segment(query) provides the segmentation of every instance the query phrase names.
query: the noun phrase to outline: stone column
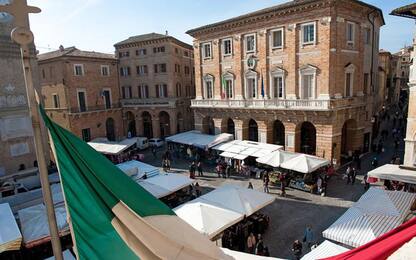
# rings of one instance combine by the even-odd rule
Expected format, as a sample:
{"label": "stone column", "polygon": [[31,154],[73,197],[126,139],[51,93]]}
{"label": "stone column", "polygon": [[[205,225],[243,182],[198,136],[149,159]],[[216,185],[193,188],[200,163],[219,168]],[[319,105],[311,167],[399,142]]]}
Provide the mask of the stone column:
{"label": "stone column", "polygon": [[285,129],[285,150],[288,151],[294,152],[297,151],[296,146],[300,146],[300,137],[299,140],[296,140],[297,135],[296,134],[296,124],[292,122],[283,122]]}
{"label": "stone column", "polygon": [[160,138],[160,121],[158,117],[156,116],[152,116],[152,123],[153,137],[156,138]]}
{"label": "stone column", "polygon": [[[416,79],[411,78],[409,85],[409,104],[408,109],[407,128],[405,142],[405,147],[404,166],[415,167],[416,155]],[[416,65],[412,65],[411,67],[412,71]],[[415,74],[414,77],[416,77],[416,73],[413,73],[411,75]],[[414,71],[416,72],[416,67]],[[412,62],[416,63],[416,61]]]}
{"label": "stone column", "polygon": [[269,122],[267,121],[257,121],[258,127],[258,138],[259,142],[264,143],[272,143],[272,127],[271,127]]}
{"label": "stone column", "polygon": [[141,116],[137,116],[136,119],[136,131],[138,136],[144,136],[143,125],[143,120]]}
{"label": "stone column", "polygon": [[215,130],[215,135],[221,134],[221,133],[225,132],[225,130],[222,124],[223,119],[221,118],[213,118]]}
{"label": "stone column", "polygon": [[235,139],[238,140],[247,140],[248,138],[248,124],[243,120],[234,119],[235,131]]}
{"label": "stone column", "polygon": [[177,132],[177,117],[175,116],[170,115],[170,135],[175,135]]}

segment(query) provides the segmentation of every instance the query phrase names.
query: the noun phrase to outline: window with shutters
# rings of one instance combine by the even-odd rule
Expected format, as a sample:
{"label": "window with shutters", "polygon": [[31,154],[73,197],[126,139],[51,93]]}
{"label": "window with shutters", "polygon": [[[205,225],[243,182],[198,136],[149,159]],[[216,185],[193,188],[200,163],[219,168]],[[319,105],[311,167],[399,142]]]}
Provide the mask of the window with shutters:
{"label": "window with shutters", "polygon": [[315,99],[316,97],[316,88],[317,90],[316,83],[316,74],[317,68],[313,66],[309,65],[308,65],[300,69],[300,98],[303,99]]}
{"label": "window with shutters", "polygon": [[86,90],[84,89],[78,89],[77,91],[77,95],[79,110],[79,112],[83,112],[87,111],[87,105],[86,94]]}
{"label": "window with shutters", "polygon": [[202,58],[205,59],[211,59],[212,57],[212,55],[211,42],[206,42],[208,43],[204,43],[200,46],[202,46],[201,50],[202,52]]}
{"label": "window with shutters", "polygon": [[167,88],[167,84],[160,84],[156,85],[156,96],[159,98],[166,98],[168,97]]}
{"label": "window with shutters", "polygon": [[111,93],[110,89],[103,89],[102,92],[102,96],[104,100],[104,104],[106,109],[111,109],[112,106]]}
{"label": "window with shutters", "polygon": [[355,45],[354,44],[355,32],[355,23],[351,22],[347,22],[346,25],[346,34],[347,44],[351,46]]}
{"label": "window with shutters", "polygon": [[60,106],[59,95],[55,93],[53,95],[52,93],[53,100],[54,108],[60,108]]}
{"label": "window with shutters", "polygon": [[306,45],[315,44],[316,42],[316,23],[314,22],[309,22],[311,23],[306,23],[301,25],[301,41],[302,45]]}
{"label": "window with shutters", "polygon": [[130,69],[130,67],[121,67],[120,70],[120,76],[125,77],[130,76],[131,72]]}
{"label": "window with shutters", "polygon": [[83,76],[84,74],[84,68],[83,64],[75,64],[74,67],[74,75],[77,76]]}
{"label": "window with shutters", "polygon": [[256,51],[256,38],[255,34],[248,34],[250,35],[245,35],[244,38],[245,52],[248,53],[252,53]]}
{"label": "window with shutters", "polygon": [[270,33],[270,45],[272,49],[279,49],[283,48],[283,32],[284,32],[283,28],[278,28],[280,29],[271,30]]}
{"label": "window with shutters", "polygon": [[149,95],[148,86],[144,84],[143,85],[139,85],[138,88],[138,92],[139,98],[149,98]]}
{"label": "window with shutters", "polygon": [[148,70],[147,65],[140,65],[136,67],[137,73],[137,75],[144,75],[148,74]]}
{"label": "window with shutters", "polygon": [[226,39],[223,39],[222,42],[222,50],[223,56],[231,56],[233,52],[232,41],[232,39],[230,38]]}
{"label": "window with shutters", "polygon": [[284,70],[280,68],[277,68],[271,72],[271,89],[270,93],[272,98],[284,99],[285,97],[285,72]]}
{"label": "window with shutters", "polygon": [[214,88],[213,90],[214,84],[214,77],[211,75],[209,74],[204,77],[204,92],[203,94],[205,99],[212,99],[214,96]]}
{"label": "window with shutters", "polygon": [[101,65],[101,75],[104,76],[109,76],[110,74],[110,69],[109,65]]}

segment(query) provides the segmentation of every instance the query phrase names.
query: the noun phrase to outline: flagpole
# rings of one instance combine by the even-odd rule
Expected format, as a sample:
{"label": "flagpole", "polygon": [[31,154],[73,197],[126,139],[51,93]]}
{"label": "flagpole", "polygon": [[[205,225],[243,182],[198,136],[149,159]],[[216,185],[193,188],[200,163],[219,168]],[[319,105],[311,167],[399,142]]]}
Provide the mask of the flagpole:
{"label": "flagpole", "polygon": [[16,27],[12,30],[11,37],[14,41],[20,45],[21,51],[23,70],[26,88],[28,103],[32,124],[34,136],[36,154],[40,176],[43,196],[46,208],[53,252],[56,260],[63,260],[62,252],[53,203],[51,189],[49,183],[47,167],[42,139],[41,124],[37,103],[38,99],[36,97],[33,82],[32,71],[30,61],[30,50],[29,46],[33,43],[33,33],[30,31],[28,17],[28,13],[39,13],[41,9],[34,7],[28,6],[26,0],[14,0],[9,4],[0,6],[0,10],[9,13],[14,16],[14,23]]}

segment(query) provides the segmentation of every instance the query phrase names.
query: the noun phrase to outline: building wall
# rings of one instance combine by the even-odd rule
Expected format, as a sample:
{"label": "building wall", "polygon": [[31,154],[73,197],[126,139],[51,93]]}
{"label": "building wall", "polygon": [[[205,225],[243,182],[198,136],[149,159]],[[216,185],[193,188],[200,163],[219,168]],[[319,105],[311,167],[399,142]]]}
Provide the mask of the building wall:
{"label": "building wall", "polygon": [[[0,23],[0,175],[16,173],[22,164],[26,168],[33,167],[36,156],[34,144],[33,133],[29,112],[20,51],[20,47],[11,40],[10,33],[14,25],[10,22]],[[37,76],[37,64],[32,61],[33,79],[35,88],[39,88],[39,82]],[[34,46],[32,46],[31,53],[34,58]],[[45,146],[46,144],[46,136],[43,140]],[[48,156],[44,155],[48,160]]]}
{"label": "building wall", "polygon": [[[174,134],[178,131],[184,131],[193,129],[193,114],[190,109],[190,99],[195,96],[194,90],[193,53],[192,48],[180,43],[171,37],[163,39],[133,43],[124,45],[116,45],[116,55],[120,60],[119,68],[130,67],[130,75],[124,76],[120,75],[120,88],[127,87],[131,87],[132,91],[132,97],[121,98],[123,109],[123,115],[126,134],[129,130],[128,125],[131,121],[126,114],[130,112],[134,114],[137,135],[144,135],[143,126],[143,119],[142,115],[144,111],[148,111],[151,115],[152,121],[152,134],[146,132],[148,137],[159,137]],[[165,133],[160,129],[162,124],[168,124],[159,121],[160,113],[165,112],[170,116],[167,120],[169,123],[169,131]],[[167,84],[167,98],[157,97],[156,85]],[[139,85],[148,85],[149,98],[139,97]],[[155,64],[166,64],[166,72],[155,72],[154,67]],[[137,72],[137,66],[143,66],[146,65],[148,74],[140,75]],[[165,47],[165,52],[154,53],[152,49],[156,47]],[[146,49],[146,55],[136,55],[136,50]],[[120,57],[119,52],[129,52],[129,57]],[[185,73],[185,67],[187,67],[187,73]],[[179,71],[176,66],[180,67]]]}
{"label": "building wall", "polygon": [[408,85],[409,89],[409,94],[408,113],[406,134],[405,143],[405,149],[404,164],[405,166],[414,167],[416,166],[416,58],[416,54],[415,50],[416,42],[416,36],[414,36],[413,43],[413,51],[411,52],[412,62],[409,69],[409,81]]}
{"label": "building wall", "polygon": [[[119,101],[120,97],[118,83],[118,65],[116,59],[105,59],[86,57],[66,57],[64,56],[51,59],[39,61],[41,83],[42,85],[42,94],[44,98],[45,109],[53,120],[78,136],[82,138],[82,129],[90,129],[90,139],[101,137],[106,137],[106,122],[108,118],[114,119],[115,125],[115,139],[121,139],[124,135],[121,110]],[[78,99],[78,90],[86,90],[87,111],[80,113]],[[102,90],[109,90],[111,98],[111,109],[105,108],[105,101],[102,95]],[[82,64],[84,72],[82,76],[75,75],[73,66],[77,64]],[[53,94],[59,95],[60,107],[54,108]],[[101,72],[101,66],[109,66],[109,75],[103,76]],[[46,77],[42,76],[45,71]]]}
{"label": "building wall", "polygon": [[[367,20],[367,13],[372,10],[353,1],[338,1],[330,3],[322,1],[317,1],[309,6],[295,7],[290,11],[277,14],[267,13],[267,19],[262,19],[260,14],[246,19],[237,25],[230,25],[225,29],[216,27],[194,31],[190,33],[194,38],[196,82],[196,98],[192,106],[195,112],[195,128],[206,132],[209,120],[219,125],[219,118],[232,118],[236,127],[236,139],[248,139],[248,121],[253,118],[259,127],[258,140],[265,142],[273,142],[273,121],[280,120],[285,125],[286,149],[300,151],[301,129],[302,122],[311,122],[316,130],[316,155],[340,160],[340,153],[363,148],[365,134],[370,135],[372,125],[370,121],[373,114],[377,112],[378,107],[373,107],[373,100],[377,93],[378,45],[379,29],[382,24],[380,17],[374,19],[374,41],[371,36],[369,44],[365,42],[366,30],[373,32],[371,23]],[[311,100],[301,99],[301,70],[308,68],[316,68],[316,97]],[[251,69],[257,73],[257,90],[260,94],[264,83],[265,97],[259,95],[254,99],[244,97],[246,73],[250,70],[246,60],[251,56],[257,61],[256,66]],[[271,73],[279,68],[284,73],[285,95],[280,101],[270,96]],[[302,24],[311,22],[316,24],[316,44],[305,46],[301,44]],[[233,98],[225,99],[221,96],[222,78],[228,74],[234,75],[234,88],[235,94]],[[271,49],[270,37],[272,30],[283,27],[284,33],[284,47],[276,51]],[[244,47],[244,36],[253,32],[256,36],[256,51],[252,54],[246,54]],[[223,39],[231,38],[233,42],[233,56],[223,57],[221,48]],[[213,77],[214,93],[213,98],[208,98],[205,92],[205,77]],[[346,71],[353,70],[352,83],[352,97],[346,96]],[[346,30],[348,22],[354,22],[354,44],[347,44]],[[202,53],[205,43],[211,43],[213,57],[205,60]],[[347,142],[343,136],[343,132],[349,132]],[[215,126],[218,131],[224,131],[224,126]],[[369,74],[365,87],[364,73]],[[253,18],[257,22],[248,22]]]}

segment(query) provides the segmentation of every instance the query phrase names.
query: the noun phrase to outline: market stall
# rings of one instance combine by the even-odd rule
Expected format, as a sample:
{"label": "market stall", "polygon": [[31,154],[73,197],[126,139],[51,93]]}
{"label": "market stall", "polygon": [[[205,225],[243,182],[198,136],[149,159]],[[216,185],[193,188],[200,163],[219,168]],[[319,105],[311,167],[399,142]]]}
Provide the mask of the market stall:
{"label": "market stall", "polygon": [[106,138],[97,138],[87,143],[97,151],[101,153],[114,162],[119,163],[123,162],[129,159],[133,155],[129,154],[136,148],[137,138],[133,138],[125,139],[119,142],[108,141]]}
{"label": "market stall", "polygon": [[[44,204],[39,204],[34,206],[19,210],[18,213],[23,240],[23,244],[26,248],[30,248],[50,241],[50,236],[48,223],[47,219],[46,210]],[[55,206],[55,212],[57,224],[59,231],[59,235],[62,236],[68,235],[70,233],[69,228],[67,221],[67,213],[64,205],[60,204],[62,205]]]}
{"label": "market stall", "polygon": [[198,131],[194,130],[192,131],[184,132],[166,138],[165,140],[168,142],[186,145],[195,147],[206,151],[214,146],[227,141],[233,140],[233,135],[225,133],[214,135],[203,134]]}
{"label": "market stall", "polygon": [[[258,158],[264,156],[273,152],[277,150],[283,149],[283,146],[271,144],[257,142],[244,140],[235,140],[223,144],[217,145],[212,149],[220,151],[223,153],[219,156],[227,157],[227,155],[235,156],[238,155],[245,158],[250,156],[251,157]],[[229,159],[233,157],[228,157]]]}
{"label": "market stall", "polygon": [[135,160],[130,160],[132,161],[127,161],[116,165],[116,166],[129,176],[131,177],[133,176],[137,178],[142,178],[145,174],[148,178],[154,176],[159,175],[160,172],[158,168],[148,164]]}
{"label": "market stall", "polygon": [[402,224],[407,215],[409,214],[411,205],[416,198],[416,194],[398,191],[389,191],[378,188],[372,187],[335,222],[327,229],[323,233],[323,237],[354,247],[358,247],[371,241]]}
{"label": "market stall", "polygon": [[165,174],[161,174],[145,179],[135,179],[136,182],[151,193],[157,198],[161,198],[169,195],[191,185],[192,185],[195,181],[184,175],[168,173],[163,173]]}
{"label": "market stall", "polygon": [[0,204],[0,253],[6,251],[19,250],[21,245],[22,240],[22,236],[19,229],[10,207],[9,203]]}
{"label": "market stall", "polygon": [[310,252],[305,255],[300,259],[303,260],[311,260],[322,259],[328,257],[334,256],[348,251],[349,249],[331,242],[327,240],[324,240],[319,246],[315,248]]}
{"label": "market stall", "polygon": [[416,170],[403,167],[402,167],[398,165],[389,164],[385,164],[385,165],[379,167],[372,170],[368,172],[368,177],[375,178],[381,180],[389,180],[412,184],[416,184]]}
{"label": "market stall", "polygon": [[256,159],[257,162],[263,164],[268,165],[275,168],[280,167],[281,164],[300,155],[299,153],[295,153],[282,150],[281,151],[280,149],[273,152],[269,153],[264,156],[260,157]]}

